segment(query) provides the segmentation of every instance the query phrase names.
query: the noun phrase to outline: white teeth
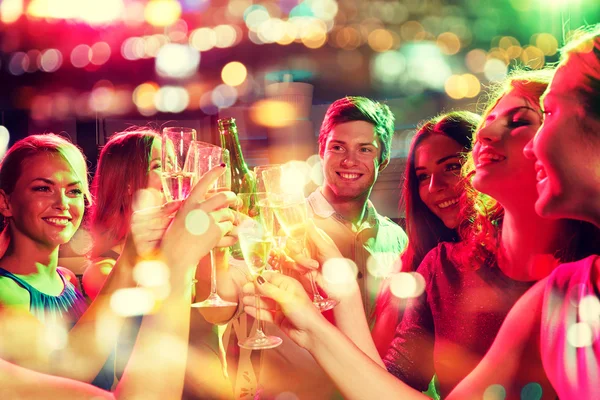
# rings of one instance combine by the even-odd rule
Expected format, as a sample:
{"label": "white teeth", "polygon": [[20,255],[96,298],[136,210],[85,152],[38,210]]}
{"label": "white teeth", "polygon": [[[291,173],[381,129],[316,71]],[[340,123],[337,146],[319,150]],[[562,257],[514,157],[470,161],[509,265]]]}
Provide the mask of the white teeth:
{"label": "white teeth", "polygon": [[342,178],[347,179],[356,179],[360,177],[360,174],[353,174],[343,173],[339,173]]}
{"label": "white teeth", "polygon": [[442,202],[443,203],[438,204],[438,207],[443,209],[455,204],[459,202],[459,199],[457,198],[450,200]]}
{"label": "white teeth", "polygon": [[69,222],[69,220],[65,218],[43,218],[47,221],[57,225],[64,225],[66,226]]}
{"label": "white teeth", "polygon": [[479,160],[482,161],[501,161],[505,159],[506,157],[496,154],[488,153],[484,153],[479,155]]}

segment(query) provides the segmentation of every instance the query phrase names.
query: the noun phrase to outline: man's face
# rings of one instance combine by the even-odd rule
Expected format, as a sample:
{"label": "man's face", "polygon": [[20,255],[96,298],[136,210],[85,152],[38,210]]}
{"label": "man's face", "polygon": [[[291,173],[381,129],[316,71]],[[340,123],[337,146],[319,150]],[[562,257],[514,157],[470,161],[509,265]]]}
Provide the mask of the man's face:
{"label": "man's face", "polygon": [[352,121],[337,125],[329,133],[322,156],[324,181],[323,186],[325,195],[328,199],[349,200],[368,197],[380,171],[387,162],[380,165],[381,145],[376,135],[373,124],[363,121]]}

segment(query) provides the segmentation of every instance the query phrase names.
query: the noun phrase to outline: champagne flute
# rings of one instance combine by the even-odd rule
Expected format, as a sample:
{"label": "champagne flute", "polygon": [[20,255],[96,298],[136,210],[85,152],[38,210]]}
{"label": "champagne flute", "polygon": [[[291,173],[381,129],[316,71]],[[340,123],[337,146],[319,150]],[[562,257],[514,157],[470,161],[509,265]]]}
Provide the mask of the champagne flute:
{"label": "champagne flute", "polygon": [[161,179],[165,196],[167,201],[184,200],[189,194],[193,186],[194,175],[193,171],[185,171],[185,165],[191,144],[196,138],[196,130],[191,128],[179,127],[165,127],[162,132],[162,152],[161,156],[162,168]]}
{"label": "champagne flute", "polygon": [[[211,169],[223,163],[227,165],[227,169],[215,182],[209,189],[207,193],[216,193],[222,191],[227,191],[231,189],[231,176],[229,154],[228,150],[215,146],[207,146],[200,142],[194,142],[191,147],[189,156],[185,166],[186,171],[193,171],[193,175],[198,179]],[[217,292],[216,269],[214,254],[214,250],[210,250],[211,276],[210,294],[204,301],[193,303],[191,307],[203,308],[236,306],[237,302],[226,301],[219,296]]]}
{"label": "champagne flute", "polygon": [[[274,170],[282,168],[282,164],[269,164],[267,165],[261,165],[254,167],[254,172],[256,179],[256,189],[258,195],[257,200],[259,208],[268,206],[268,199],[266,196],[266,188],[262,173],[263,171]],[[282,234],[282,229],[276,218],[272,218],[272,226],[270,229],[273,239],[273,250],[284,250],[287,237]],[[268,212],[273,215],[272,209],[269,207]]]}
{"label": "champagne flute", "polygon": [[[293,181],[285,177],[286,166],[267,170],[261,173],[266,189],[270,206],[290,241],[298,243],[302,248],[306,248],[306,222],[308,218],[308,213],[306,201],[303,193]],[[313,293],[313,304],[321,311],[326,311],[331,309],[336,306],[338,302],[334,299],[324,298],[319,292],[314,280],[312,272],[308,273]]]}
{"label": "champagne flute", "polygon": [[[255,194],[251,193],[237,194],[241,200],[243,205],[239,211],[242,212],[246,211],[249,218],[245,219],[238,228],[238,236],[244,259],[251,274],[255,277],[259,275],[266,269],[271,247],[273,243],[265,223],[261,209],[255,206],[257,200]],[[253,350],[256,349],[268,349],[276,347],[282,343],[282,338],[275,336],[269,336],[264,333],[260,317],[260,295],[255,294],[256,319],[257,327],[254,333],[249,337],[238,342],[239,347]]]}

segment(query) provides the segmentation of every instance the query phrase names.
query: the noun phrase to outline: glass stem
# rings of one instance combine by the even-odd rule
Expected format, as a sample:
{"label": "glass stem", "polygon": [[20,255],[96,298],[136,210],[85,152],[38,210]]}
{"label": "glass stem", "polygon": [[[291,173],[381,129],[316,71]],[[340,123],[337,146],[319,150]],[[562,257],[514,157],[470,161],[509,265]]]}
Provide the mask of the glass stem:
{"label": "glass stem", "polygon": [[314,279],[313,274],[312,272],[309,272],[311,286],[313,291],[313,298],[314,300],[318,300],[322,299],[322,297],[319,292]]}
{"label": "glass stem", "polygon": [[256,336],[264,336],[264,333],[262,327],[262,322],[260,316],[260,295],[255,294],[255,299],[256,317],[257,325]]}
{"label": "glass stem", "polygon": [[211,296],[217,295],[217,283],[216,268],[215,261],[214,250],[210,250],[211,275],[211,277],[210,292]]}

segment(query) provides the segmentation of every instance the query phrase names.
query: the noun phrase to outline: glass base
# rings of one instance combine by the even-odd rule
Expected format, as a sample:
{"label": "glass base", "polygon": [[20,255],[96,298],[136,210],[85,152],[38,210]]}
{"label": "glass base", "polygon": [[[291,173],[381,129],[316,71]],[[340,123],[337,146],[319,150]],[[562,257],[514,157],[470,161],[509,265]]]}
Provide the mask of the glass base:
{"label": "glass base", "polygon": [[330,310],[334,308],[339,302],[333,299],[327,299],[320,297],[322,298],[315,298],[313,301],[314,306],[320,311],[322,312]]}
{"label": "glass base", "polygon": [[239,305],[237,302],[232,302],[224,300],[217,294],[213,293],[205,300],[201,302],[192,303],[190,307],[199,308],[206,308],[225,307],[230,307]]}
{"label": "glass base", "polygon": [[280,345],[283,341],[282,339],[276,336],[267,336],[261,332],[256,332],[254,336],[250,337],[238,342],[238,346],[242,348],[253,350],[266,349],[271,349],[276,347]]}

